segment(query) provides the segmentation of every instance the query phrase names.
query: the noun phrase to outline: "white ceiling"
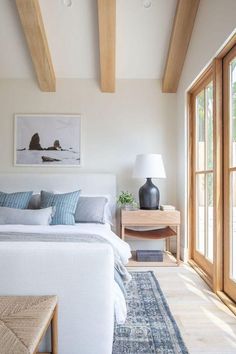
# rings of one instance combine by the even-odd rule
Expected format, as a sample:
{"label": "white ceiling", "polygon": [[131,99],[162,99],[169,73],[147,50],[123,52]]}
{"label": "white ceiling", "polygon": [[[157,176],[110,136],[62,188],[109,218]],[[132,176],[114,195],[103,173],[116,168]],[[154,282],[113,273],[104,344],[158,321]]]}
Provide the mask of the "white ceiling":
{"label": "white ceiling", "polygon": [[[143,6],[147,0],[117,0],[117,17],[116,74],[116,78],[162,78],[174,16],[177,0],[151,0],[152,5],[148,9]],[[67,7],[63,4],[68,0],[39,0],[43,17],[54,67],[57,78],[97,78],[99,74],[98,20],[97,22],[97,0],[72,0],[72,7]],[[0,23],[0,78],[30,78],[34,73],[30,57],[18,16],[14,0],[1,0]]]}

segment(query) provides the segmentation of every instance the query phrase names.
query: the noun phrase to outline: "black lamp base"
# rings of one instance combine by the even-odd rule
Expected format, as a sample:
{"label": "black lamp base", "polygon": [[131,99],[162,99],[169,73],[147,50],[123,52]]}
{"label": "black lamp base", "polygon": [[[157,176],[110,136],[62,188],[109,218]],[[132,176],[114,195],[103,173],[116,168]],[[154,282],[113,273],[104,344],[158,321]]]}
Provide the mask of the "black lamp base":
{"label": "black lamp base", "polygon": [[160,195],[159,190],[152,182],[151,178],[147,178],[147,180],[145,184],[141,187],[139,191],[139,195],[140,209],[149,210],[154,210],[159,209],[159,203]]}

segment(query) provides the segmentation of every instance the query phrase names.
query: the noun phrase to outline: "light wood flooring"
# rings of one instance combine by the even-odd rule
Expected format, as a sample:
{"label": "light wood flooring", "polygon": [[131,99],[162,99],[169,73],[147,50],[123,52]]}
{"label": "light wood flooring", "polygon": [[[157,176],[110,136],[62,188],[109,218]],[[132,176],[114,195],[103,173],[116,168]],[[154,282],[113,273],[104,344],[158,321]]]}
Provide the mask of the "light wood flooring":
{"label": "light wood flooring", "polygon": [[136,267],[129,268],[130,271],[140,271],[153,270],[158,280],[174,317],[178,325],[185,343],[188,349],[190,354],[236,354],[236,317],[219,299],[214,293],[212,293],[208,286],[190,266],[183,264],[179,267],[158,267],[152,268]]}

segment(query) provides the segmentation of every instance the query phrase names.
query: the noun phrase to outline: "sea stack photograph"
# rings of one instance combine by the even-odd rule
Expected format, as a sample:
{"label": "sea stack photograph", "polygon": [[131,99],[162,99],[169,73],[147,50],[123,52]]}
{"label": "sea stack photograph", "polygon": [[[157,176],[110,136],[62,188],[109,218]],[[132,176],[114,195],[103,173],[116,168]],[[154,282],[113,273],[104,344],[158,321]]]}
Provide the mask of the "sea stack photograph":
{"label": "sea stack photograph", "polygon": [[15,115],[15,165],[39,165],[44,166],[55,165],[80,166],[81,162],[80,139],[81,141],[81,116],[79,115],[26,115]]}

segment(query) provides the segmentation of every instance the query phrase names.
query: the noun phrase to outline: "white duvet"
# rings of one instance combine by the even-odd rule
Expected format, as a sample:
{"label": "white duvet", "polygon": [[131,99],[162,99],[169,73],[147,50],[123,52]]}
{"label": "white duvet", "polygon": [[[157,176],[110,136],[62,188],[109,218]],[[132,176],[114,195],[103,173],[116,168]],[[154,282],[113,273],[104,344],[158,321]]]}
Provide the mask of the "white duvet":
{"label": "white duvet", "polygon": [[59,233],[68,234],[72,234],[76,232],[83,234],[96,234],[100,235],[109,241],[117,250],[120,256],[123,263],[127,264],[130,257],[131,257],[130,246],[113,232],[112,232],[109,224],[82,223],[77,223],[74,225],[0,225],[0,232],[11,232],[30,233],[55,234]]}
{"label": "white duvet", "polygon": [[[11,232],[25,234],[29,233],[30,234],[34,233],[41,234],[54,234],[63,233],[64,235],[69,234],[73,234],[77,233],[82,234],[90,234],[92,235],[97,234],[101,236],[112,244],[119,254],[122,262],[125,266],[127,264],[130,257],[131,257],[130,246],[126,242],[122,240],[113,232],[112,232],[109,224],[82,223],[78,223],[74,225],[7,225],[0,225],[0,232],[4,234],[4,232]],[[122,291],[115,281],[114,284],[115,311],[116,321],[121,324],[125,321],[127,313],[126,303]]]}

